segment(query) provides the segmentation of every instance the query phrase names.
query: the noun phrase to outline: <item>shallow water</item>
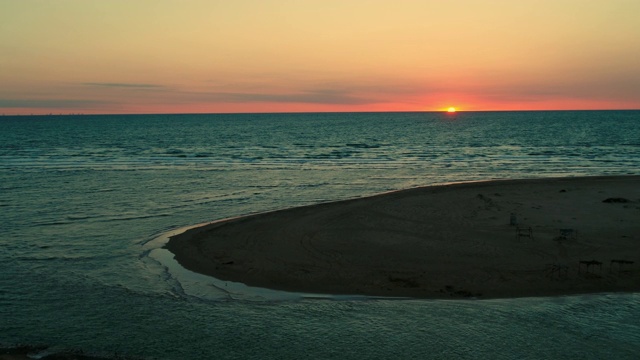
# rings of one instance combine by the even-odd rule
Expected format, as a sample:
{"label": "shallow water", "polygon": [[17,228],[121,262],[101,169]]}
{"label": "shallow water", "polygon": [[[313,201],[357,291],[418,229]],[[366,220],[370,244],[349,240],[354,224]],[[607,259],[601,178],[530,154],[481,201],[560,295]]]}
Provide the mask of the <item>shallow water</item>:
{"label": "shallow water", "polygon": [[612,294],[550,298],[470,301],[397,300],[357,298],[307,298],[259,294],[192,274],[171,265],[171,257],[156,239],[160,234],[185,226],[243,214],[368,195],[390,190],[453,181],[560,176],[640,174],[640,111],[604,112],[519,112],[442,114],[432,113],[97,116],[67,117],[0,117],[0,329],[0,345],[47,344],[56,349],[78,348],[97,354],[124,354],[163,359],[206,358],[419,358],[635,358],[640,351],[640,294]]}

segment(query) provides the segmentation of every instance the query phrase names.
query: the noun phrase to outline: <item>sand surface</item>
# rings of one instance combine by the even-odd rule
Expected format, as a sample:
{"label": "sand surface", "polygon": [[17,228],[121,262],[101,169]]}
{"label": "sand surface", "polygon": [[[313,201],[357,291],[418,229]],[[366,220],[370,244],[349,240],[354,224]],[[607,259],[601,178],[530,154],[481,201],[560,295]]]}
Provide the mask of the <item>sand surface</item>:
{"label": "sand surface", "polygon": [[[486,298],[540,296],[601,292],[640,291],[640,176],[623,176],[524,180],[508,180],[423,187],[350,200],[289,209],[227,220],[192,229],[171,238],[167,246],[180,264],[188,269],[224,280],[241,282],[248,285],[300,292],[431,298]],[[560,229],[570,229],[562,235]]]}

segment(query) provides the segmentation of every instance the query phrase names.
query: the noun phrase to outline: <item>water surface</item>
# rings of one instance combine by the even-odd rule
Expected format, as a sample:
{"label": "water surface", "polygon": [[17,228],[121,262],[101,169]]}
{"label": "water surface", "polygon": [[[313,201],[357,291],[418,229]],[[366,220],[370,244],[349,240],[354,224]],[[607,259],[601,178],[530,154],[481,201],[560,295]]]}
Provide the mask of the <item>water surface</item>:
{"label": "water surface", "polygon": [[640,174],[640,111],[589,111],[585,112],[498,112],[445,114],[437,113],[176,115],[0,117],[0,345],[47,344],[56,349],[78,348],[97,354],[120,353],[158,359],[213,358],[505,358],[636,358],[640,350],[640,294],[610,294],[550,298],[460,301],[400,300],[351,298],[327,299],[280,299],[258,294],[229,294],[219,283],[172,268],[156,238],[161,234],[185,226],[229,217],[444,182],[510,178]]}

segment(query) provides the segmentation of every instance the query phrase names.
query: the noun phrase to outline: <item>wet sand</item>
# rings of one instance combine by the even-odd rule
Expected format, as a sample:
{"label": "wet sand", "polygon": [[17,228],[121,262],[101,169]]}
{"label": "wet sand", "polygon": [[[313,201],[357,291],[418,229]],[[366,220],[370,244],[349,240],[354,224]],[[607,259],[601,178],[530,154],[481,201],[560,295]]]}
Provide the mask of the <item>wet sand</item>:
{"label": "wet sand", "polygon": [[351,200],[320,204],[225,220],[192,229],[171,238],[166,246],[184,268],[224,280],[240,282],[253,286],[298,292],[427,298],[492,298],[544,296],[607,292],[640,292],[640,176],[619,176],[493,181],[422,187]]}

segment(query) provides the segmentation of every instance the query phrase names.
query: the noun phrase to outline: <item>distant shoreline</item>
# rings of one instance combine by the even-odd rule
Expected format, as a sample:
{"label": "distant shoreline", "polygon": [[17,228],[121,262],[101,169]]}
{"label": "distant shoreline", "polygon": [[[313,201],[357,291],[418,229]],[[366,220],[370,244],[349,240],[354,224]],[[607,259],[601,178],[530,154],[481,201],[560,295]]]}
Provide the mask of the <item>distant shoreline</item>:
{"label": "distant shoreline", "polygon": [[223,280],[240,282],[252,286],[296,292],[424,298],[500,298],[640,291],[640,175],[513,180],[499,180],[421,187],[350,200],[326,203],[224,220],[191,229],[172,237],[165,246],[184,268]]}

